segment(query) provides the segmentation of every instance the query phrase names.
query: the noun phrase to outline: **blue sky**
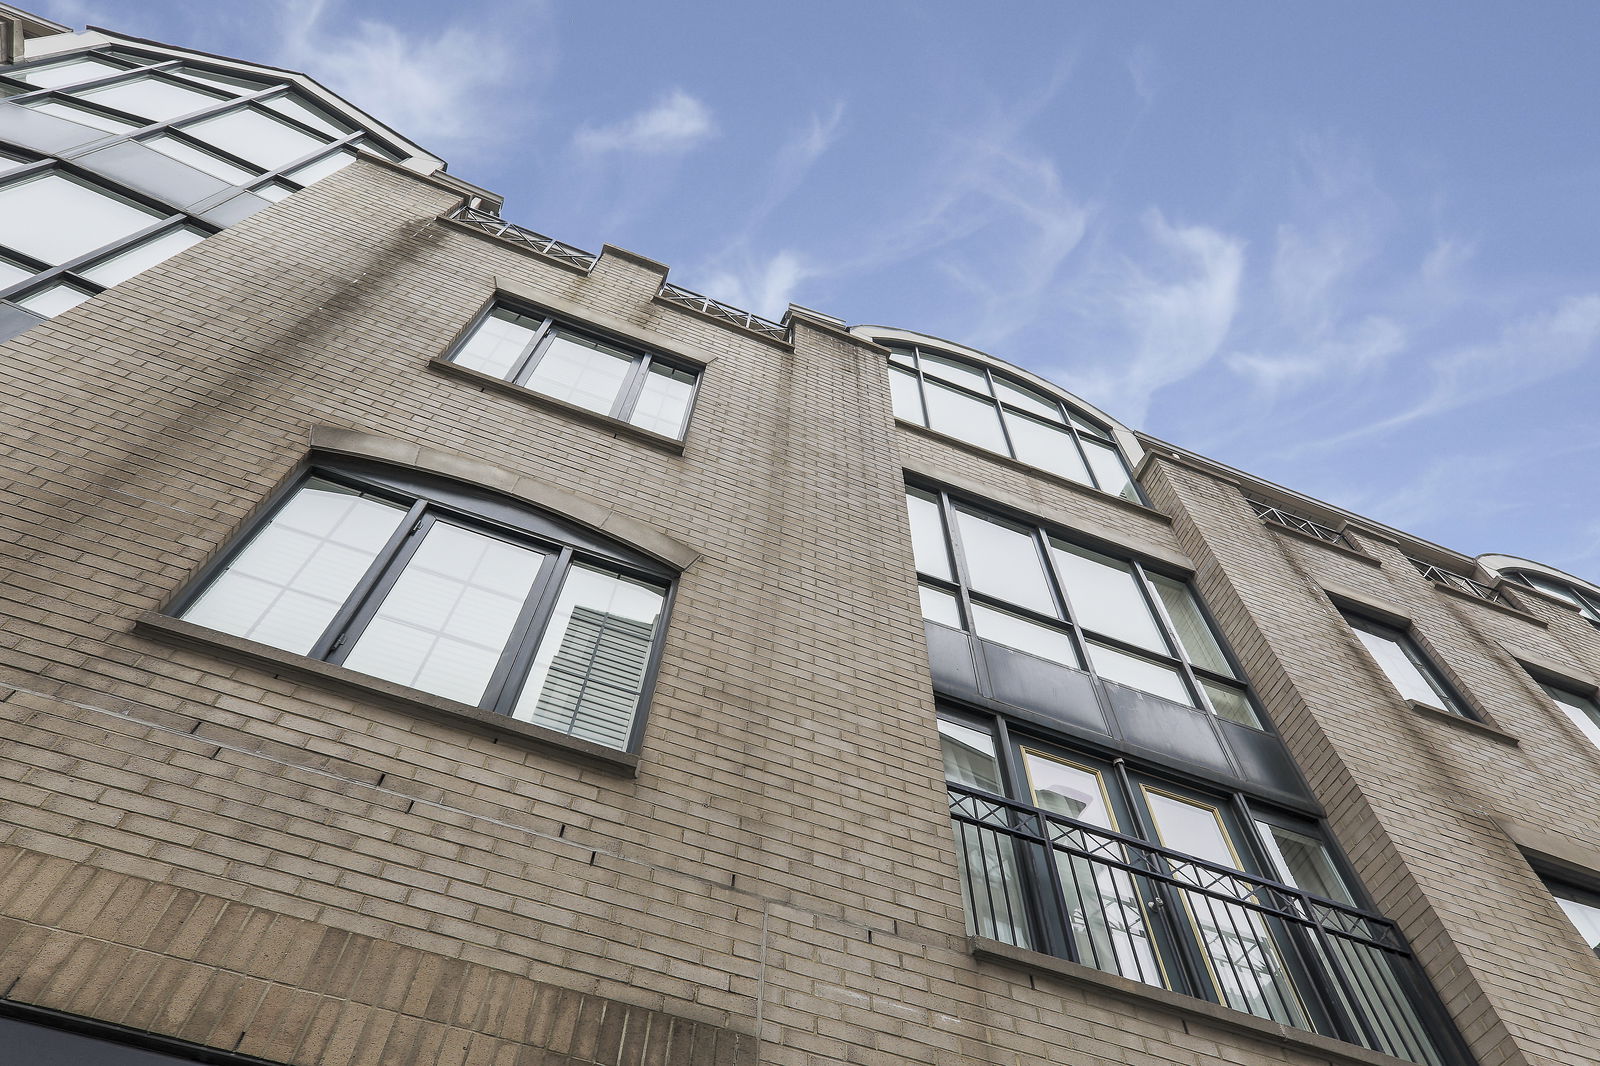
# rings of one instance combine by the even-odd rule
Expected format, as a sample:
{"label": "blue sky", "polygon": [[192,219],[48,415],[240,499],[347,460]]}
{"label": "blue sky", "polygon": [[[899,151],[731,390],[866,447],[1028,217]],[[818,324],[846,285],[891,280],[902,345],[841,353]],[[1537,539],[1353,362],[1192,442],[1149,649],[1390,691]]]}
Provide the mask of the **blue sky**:
{"label": "blue sky", "polygon": [[773,318],[792,300],[850,320],[907,327],[969,344],[1034,370],[1157,436],[1471,554],[1502,550],[1600,579],[1600,439],[1593,430],[1600,393],[1600,148],[1596,136],[1600,5],[1590,2],[1102,3],[903,0],[660,4],[598,0],[227,0],[35,0],[30,6],[56,18],[304,70],[451,161],[452,172],[506,195],[506,217],[592,251],[609,242],[669,263],[674,281]]}

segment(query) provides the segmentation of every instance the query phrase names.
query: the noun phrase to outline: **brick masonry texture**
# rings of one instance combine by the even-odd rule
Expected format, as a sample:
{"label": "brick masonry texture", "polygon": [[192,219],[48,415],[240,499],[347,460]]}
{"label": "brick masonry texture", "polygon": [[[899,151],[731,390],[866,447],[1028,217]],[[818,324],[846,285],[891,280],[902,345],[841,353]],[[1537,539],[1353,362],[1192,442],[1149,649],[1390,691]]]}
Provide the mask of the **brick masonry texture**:
{"label": "brick masonry texture", "polygon": [[[1255,520],[1235,484],[1179,463],[1150,464],[1151,508],[1136,508],[894,423],[882,357],[871,345],[796,317],[792,351],[656,300],[660,269],[612,248],[587,276],[434,219],[458,198],[393,168],[362,161],[0,348],[0,730],[0,986],[8,998],[293,1064],[403,1063],[1020,1066],[1048,1062],[1320,1065],[1395,1061],[1305,1034],[1248,1025],[1084,978],[972,954],[964,926],[902,496],[908,469],[1191,569],[1367,886],[1407,933],[1483,1066],[1600,1062],[1600,974],[1501,825],[1509,818],[1600,846],[1600,762],[1515,665],[1503,643],[1600,675],[1596,630],[1546,600],[1518,602],[1547,625],[1438,593],[1385,541],[1362,541],[1380,567],[1278,535]],[[635,777],[540,744],[413,715],[390,701],[141,630],[304,464],[320,426],[421,446],[554,486],[568,503],[650,530],[696,553],[679,584]],[[707,364],[682,456],[618,430],[427,368],[494,294],[497,279],[619,321]],[[1394,604],[1505,738],[1424,716],[1398,700],[1332,609],[1329,584]]]}

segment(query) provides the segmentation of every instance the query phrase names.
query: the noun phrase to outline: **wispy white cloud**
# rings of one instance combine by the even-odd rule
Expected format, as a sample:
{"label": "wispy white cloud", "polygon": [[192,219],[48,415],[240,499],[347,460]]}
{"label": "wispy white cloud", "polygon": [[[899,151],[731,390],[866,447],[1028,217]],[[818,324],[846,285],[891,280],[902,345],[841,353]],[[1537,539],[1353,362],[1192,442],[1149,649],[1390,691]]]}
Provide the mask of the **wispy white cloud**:
{"label": "wispy white cloud", "polygon": [[710,109],[700,100],[680,89],[673,89],[655,103],[630,117],[602,126],[581,126],[574,136],[573,145],[581,154],[596,155],[618,152],[645,155],[670,155],[684,153],[716,135],[716,126]]}
{"label": "wispy white cloud", "polygon": [[786,249],[765,257],[745,255],[732,266],[711,274],[705,284],[708,294],[720,300],[774,319],[780,318],[802,283],[820,272],[796,251]]}

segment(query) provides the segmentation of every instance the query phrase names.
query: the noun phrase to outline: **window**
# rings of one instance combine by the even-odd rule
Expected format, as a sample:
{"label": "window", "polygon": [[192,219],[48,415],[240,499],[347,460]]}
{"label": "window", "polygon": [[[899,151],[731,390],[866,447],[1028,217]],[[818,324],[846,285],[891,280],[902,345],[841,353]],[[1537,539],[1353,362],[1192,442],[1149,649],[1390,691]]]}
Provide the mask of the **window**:
{"label": "window", "polygon": [[934,429],[980,447],[1135,502],[1142,500],[1109,430],[1049,394],[976,363],[920,347],[894,347],[890,356],[891,387],[895,417]]}
{"label": "window", "polygon": [[1262,725],[1244,683],[1192,590],[1183,581],[1147,570],[1135,560],[1114,556],[933,490],[909,488],[907,503],[925,618],[1032,655],[1191,707],[1204,708],[1230,721],[1260,729]]}
{"label": "window", "polygon": [[1473,718],[1462,700],[1407,633],[1361,615],[1343,611],[1345,618],[1357,637],[1388,679],[1405,699],[1469,719]]}
{"label": "window", "polygon": [[1556,902],[1572,923],[1581,938],[1596,954],[1600,956],[1600,893],[1565,882],[1545,877],[1545,882]]}
{"label": "window", "polygon": [[579,331],[538,312],[525,312],[497,304],[491,307],[447,358],[455,364],[498,377],[578,407],[627,422],[663,436],[682,438],[698,380],[698,370]]}
{"label": "window", "polygon": [[1600,595],[1567,582],[1541,574],[1520,570],[1506,570],[1504,576],[1517,581],[1523,585],[1545,593],[1572,606],[1587,620],[1600,627]]}
{"label": "window", "polygon": [[1600,749],[1600,704],[1596,701],[1594,692],[1582,693],[1552,683],[1540,681],[1541,686],[1560,710],[1584,736]]}
{"label": "window", "polygon": [[174,612],[185,620],[615,748],[633,747],[662,630],[670,573],[646,558],[556,519],[434,479],[414,480],[374,466],[319,467],[298,483],[272,512]]}
{"label": "window", "polygon": [[1428,1066],[1458,1060],[1431,993],[1392,924],[1370,911],[1316,820],[1232,794],[1221,794],[1130,764],[1069,749],[1004,718],[945,709],[938,724],[969,932],[1224,1005],[1280,1024],[1318,1032]]}

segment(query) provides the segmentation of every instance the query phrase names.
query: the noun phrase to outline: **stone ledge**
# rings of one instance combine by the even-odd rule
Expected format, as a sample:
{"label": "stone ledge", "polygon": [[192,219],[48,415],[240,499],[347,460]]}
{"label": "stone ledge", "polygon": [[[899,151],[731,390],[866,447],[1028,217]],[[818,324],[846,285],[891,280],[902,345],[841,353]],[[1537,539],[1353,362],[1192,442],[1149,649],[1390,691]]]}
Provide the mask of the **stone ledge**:
{"label": "stone ledge", "polygon": [[1131,1001],[1143,1008],[1157,1007],[1291,1049],[1323,1057],[1337,1066],[1412,1066],[1416,1064],[1337,1039],[1279,1024],[1244,1012],[1061,959],[980,936],[970,936],[969,949],[980,960],[1010,965],[1057,977],[1076,984],[1089,986]]}
{"label": "stone ledge", "polygon": [[1514,746],[1520,746],[1520,740],[1514,736],[1487,722],[1469,718],[1413,700],[1405,700],[1406,704],[1414,711],[1436,720],[1440,720],[1465,731],[1479,734],[1502,743]]}
{"label": "stone ledge", "polygon": [[314,682],[335,686],[363,698],[374,699],[391,708],[500,739],[509,738],[562,757],[574,758],[624,776],[636,777],[640,760],[637,754],[623,752],[482,709],[369,676],[347,668],[306,657],[151,611],[135,619],[134,633],[157,642],[182,644],[251,666],[290,674]]}
{"label": "stone ledge", "polygon": [[1451,585],[1425,578],[1439,591],[1447,595],[1516,617],[1540,628],[1548,628],[1548,623],[1534,615],[1511,604],[1493,601],[1459,590]]}

